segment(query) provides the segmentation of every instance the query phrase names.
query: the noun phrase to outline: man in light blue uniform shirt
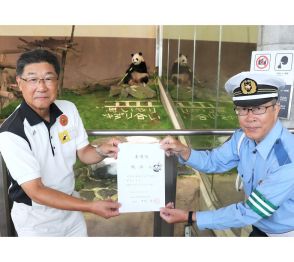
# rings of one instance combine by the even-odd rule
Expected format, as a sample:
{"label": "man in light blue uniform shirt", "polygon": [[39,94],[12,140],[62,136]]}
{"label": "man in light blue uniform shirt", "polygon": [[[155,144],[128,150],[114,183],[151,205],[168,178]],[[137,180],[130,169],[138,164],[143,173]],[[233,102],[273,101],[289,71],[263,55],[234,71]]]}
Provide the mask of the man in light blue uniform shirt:
{"label": "man in light blue uniform shirt", "polygon": [[242,72],[229,79],[225,85],[227,92],[231,94],[235,105],[234,109],[238,117],[240,128],[234,133],[230,139],[221,146],[210,151],[197,151],[189,148],[170,136],[163,139],[161,145],[167,155],[176,154],[180,162],[206,173],[221,173],[237,167],[239,176],[242,180],[245,194],[245,201],[227,206],[214,211],[205,211],[189,212],[174,208],[174,203],[168,203],[165,208],[161,208],[160,216],[169,223],[186,222],[184,221],[195,222],[199,229],[222,229],[243,227],[249,225],[254,226],[250,236],[294,236],[294,137],[281,123],[278,118],[280,107],[278,97],[279,89],[285,88],[285,82],[280,78],[266,73]]}

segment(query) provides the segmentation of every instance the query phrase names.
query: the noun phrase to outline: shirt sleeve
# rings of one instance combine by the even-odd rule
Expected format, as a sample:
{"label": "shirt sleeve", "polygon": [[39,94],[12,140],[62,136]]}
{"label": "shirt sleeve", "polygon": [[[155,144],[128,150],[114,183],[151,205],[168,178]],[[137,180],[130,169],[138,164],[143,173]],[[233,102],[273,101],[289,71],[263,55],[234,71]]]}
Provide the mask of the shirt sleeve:
{"label": "shirt sleeve", "polygon": [[199,151],[201,150],[192,150],[189,159],[185,162],[179,158],[179,162],[190,166],[202,172],[207,173],[220,173],[225,172],[232,169],[232,168],[236,167],[239,161],[239,156],[237,150],[237,143],[241,136],[242,132],[235,132],[232,137],[221,146],[211,150]]}
{"label": "shirt sleeve", "polygon": [[263,218],[267,218],[271,216],[288,200],[293,199],[294,185],[293,172],[294,168],[294,164],[292,163],[281,166],[267,175],[264,180],[260,182],[253,192],[250,195],[246,201],[246,204],[258,215]]}
{"label": "shirt sleeve", "polygon": [[[232,136],[232,137],[221,146],[210,151],[208,150],[204,151],[192,150],[188,161],[182,163],[190,166],[204,173],[223,173],[237,166],[240,160],[238,152],[238,143],[243,133],[238,130]],[[199,229],[212,229],[221,230],[233,227],[242,227],[253,223],[262,218],[255,214],[246,203],[241,202],[239,203],[233,204],[226,207],[211,211],[202,211],[196,212],[196,222]]]}
{"label": "shirt sleeve", "polygon": [[77,131],[76,142],[76,146],[77,150],[78,150],[88,145],[89,143],[88,139],[88,135],[87,134],[80,116],[78,111],[75,105],[73,104],[75,120],[75,123]]}
{"label": "shirt sleeve", "polygon": [[242,227],[253,224],[261,218],[255,213],[244,203],[240,202],[240,203],[230,205],[226,207],[211,211],[200,211],[196,212],[196,221],[197,225],[200,230],[209,229],[223,230],[234,227],[239,228],[237,227]]}
{"label": "shirt sleeve", "polygon": [[255,224],[262,219],[269,219],[273,216],[275,216],[277,211],[279,212],[280,206],[293,197],[294,185],[293,175],[291,171],[294,169],[294,165],[293,163],[280,167],[271,173],[267,175],[266,179],[260,183],[248,197],[246,201],[235,204],[213,211],[201,211],[196,213],[197,226],[201,229],[217,229],[221,230],[233,227],[243,227],[247,225]]}
{"label": "shirt sleeve", "polygon": [[[23,184],[25,182],[41,177],[39,164],[37,160],[34,156],[31,150],[27,141],[20,137],[12,133],[8,132],[4,132],[0,134],[0,150],[6,165],[10,172],[10,173],[14,180],[16,180],[19,185]],[[17,160],[17,165],[16,162],[16,158]]]}

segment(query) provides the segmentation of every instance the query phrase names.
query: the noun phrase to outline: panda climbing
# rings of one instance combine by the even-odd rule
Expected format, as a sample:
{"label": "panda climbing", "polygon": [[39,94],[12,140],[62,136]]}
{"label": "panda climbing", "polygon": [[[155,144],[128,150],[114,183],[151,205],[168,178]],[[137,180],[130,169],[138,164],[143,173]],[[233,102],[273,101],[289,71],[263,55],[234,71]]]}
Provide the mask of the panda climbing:
{"label": "panda climbing", "polygon": [[139,84],[144,83],[142,84],[147,84],[149,77],[146,64],[144,60],[144,58],[141,52],[133,54],[131,54],[132,58],[132,62],[126,72],[125,76],[122,83],[132,85]]}
{"label": "panda climbing", "polygon": [[187,56],[183,54],[180,54],[179,56],[174,62],[172,66],[171,73],[171,80],[172,80],[174,84],[178,84],[181,86],[186,87],[191,86],[192,80],[192,71],[189,65],[188,64]]}

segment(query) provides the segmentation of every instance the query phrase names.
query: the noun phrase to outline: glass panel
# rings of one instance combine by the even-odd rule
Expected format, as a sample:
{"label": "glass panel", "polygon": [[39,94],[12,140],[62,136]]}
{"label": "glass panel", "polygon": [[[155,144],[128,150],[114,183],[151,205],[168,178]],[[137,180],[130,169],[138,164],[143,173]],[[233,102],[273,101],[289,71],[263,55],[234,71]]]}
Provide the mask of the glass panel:
{"label": "glass panel", "polygon": [[[172,99],[183,129],[233,129],[238,128],[238,120],[233,110],[232,100],[225,91],[224,86],[225,82],[232,76],[242,71],[250,71],[251,52],[256,50],[258,26],[242,26],[196,25],[194,26],[163,26],[163,83],[167,91]],[[218,205],[222,206],[242,200],[244,196],[241,192],[236,192],[235,187],[236,170],[224,174],[217,174],[208,176],[210,184],[219,201]],[[212,136],[201,136],[188,136],[188,140],[193,148],[202,149],[210,149],[220,145],[230,137]],[[180,58],[180,53],[186,56]],[[240,235],[240,230],[235,232]]]}

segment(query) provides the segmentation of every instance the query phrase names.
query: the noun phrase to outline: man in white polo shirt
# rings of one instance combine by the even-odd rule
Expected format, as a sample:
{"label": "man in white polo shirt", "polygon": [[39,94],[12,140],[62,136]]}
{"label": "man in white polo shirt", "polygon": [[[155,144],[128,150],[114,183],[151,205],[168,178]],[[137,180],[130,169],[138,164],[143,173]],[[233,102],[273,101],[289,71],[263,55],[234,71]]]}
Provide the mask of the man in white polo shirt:
{"label": "man in white polo shirt", "polygon": [[12,183],[9,189],[9,196],[13,202],[11,214],[18,236],[88,236],[85,222],[82,212],[89,212],[107,218],[119,215],[119,203],[112,201],[88,201],[80,199],[74,189],[74,179],[73,166],[76,161],[76,154],[83,163],[89,164],[96,163],[107,157],[116,157],[118,150],[117,146],[119,142],[117,139],[112,139],[96,148],[89,144],[88,138],[78,112],[74,104],[68,101],[56,100],[60,66],[57,57],[47,50],[38,49],[21,54],[17,62],[16,79],[19,87],[22,92],[24,100],[14,112],[2,125],[0,129],[0,150],[9,171]]}

